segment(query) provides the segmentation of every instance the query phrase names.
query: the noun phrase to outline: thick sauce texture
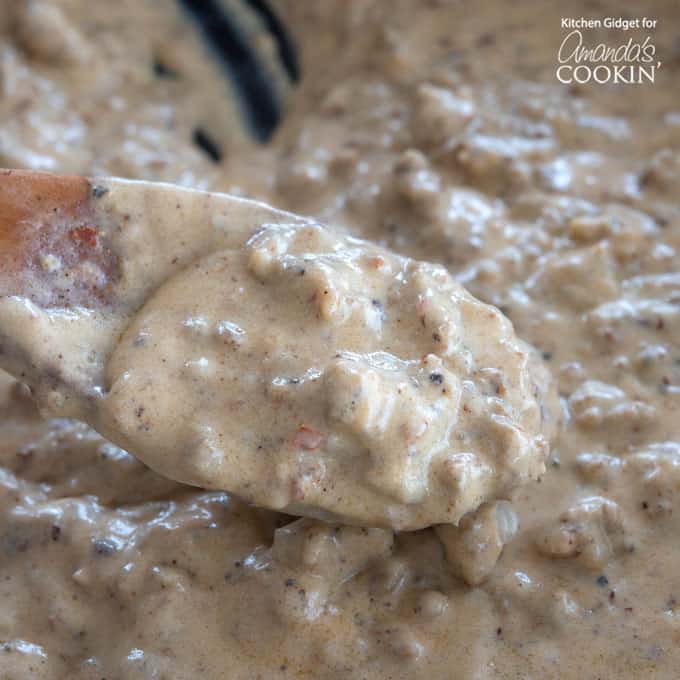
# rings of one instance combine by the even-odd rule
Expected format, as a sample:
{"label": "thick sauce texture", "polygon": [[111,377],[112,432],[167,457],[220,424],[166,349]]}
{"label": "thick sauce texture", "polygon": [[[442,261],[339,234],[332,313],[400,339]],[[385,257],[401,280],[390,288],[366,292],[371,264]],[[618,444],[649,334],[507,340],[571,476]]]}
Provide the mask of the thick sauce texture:
{"label": "thick sauce texture", "polygon": [[[147,2],[92,3],[58,0],[0,4],[0,165],[115,174],[239,191],[337,226],[346,236],[307,225],[263,229],[242,247],[200,259],[156,292],[123,336],[107,368],[116,413],[151,467],[187,464],[185,482],[206,487],[224,464],[219,437],[230,437],[225,409],[252,423],[250,448],[273,447],[288,454],[274,470],[238,465],[242,447],[232,450],[243,499],[258,501],[257,480],[276,480],[280,506],[295,514],[309,498],[331,522],[256,509],[235,497],[169,481],[74,420],[41,420],[23,386],[3,378],[0,447],[0,679],[316,678],[324,679],[677,678],[680,665],[680,289],[680,121],[677,7],[663,1],[640,4],[639,13],[659,20],[651,35],[663,64],[653,85],[559,85],[554,76],[564,3],[484,3],[340,0],[274,3],[299,40],[305,75],[282,129],[268,148],[249,147],[236,130],[217,132],[226,153],[214,164],[192,144],[194,127],[213,121],[212,99],[188,107],[187,92],[215,91],[215,74],[196,65],[170,81],[152,67],[162,48],[199,65],[206,57],[174,6]],[[532,384],[526,341],[537,348],[559,389],[562,426],[546,426]],[[358,506],[334,505],[342,491],[318,483],[341,460]],[[617,2],[569,6],[570,16],[617,16]],[[464,338],[444,334],[447,319],[430,317],[427,304],[463,318]],[[451,486],[461,473],[479,483],[469,495],[439,492],[441,470]],[[554,439],[544,475],[538,446],[524,446],[524,432]],[[593,31],[587,41],[644,40],[644,32]],[[167,386],[158,405],[143,398],[150,377]],[[476,337],[492,328],[510,344],[493,348]],[[442,458],[443,449],[465,457],[463,471]],[[171,390],[184,380],[191,400],[174,399]],[[487,489],[483,470],[492,458],[494,489]],[[403,382],[404,388],[388,409],[380,405]],[[394,533],[388,526],[415,528],[435,522],[438,527]],[[351,526],[363,513],[377,528]],[[255,415],[246,407],[256,399],[267,407]],[[361,450],[359,462],[335,453]],[[440,420],[454,412],[464,425]]]}
{"label": "thick sauce texture", "polygon": [[228,490],[260,506],[374,527],[417,529],[435,524],[454,523],[488,499],[508,495],[515,486],[538,477],[545,469],[547,442],[542,433],[543,391],[531,366],[541,361],[514,334],[508,320],[495,308],[477,301],[440,266],[408,260],[356,239],[339,236],[323,226],[275,224],[259,229],[241,249],[223,251],[199,260],[164,284],[134,317],[107,363],[107,389],[98,417],[121,435],[115,439],[156,470],[189,484]]}

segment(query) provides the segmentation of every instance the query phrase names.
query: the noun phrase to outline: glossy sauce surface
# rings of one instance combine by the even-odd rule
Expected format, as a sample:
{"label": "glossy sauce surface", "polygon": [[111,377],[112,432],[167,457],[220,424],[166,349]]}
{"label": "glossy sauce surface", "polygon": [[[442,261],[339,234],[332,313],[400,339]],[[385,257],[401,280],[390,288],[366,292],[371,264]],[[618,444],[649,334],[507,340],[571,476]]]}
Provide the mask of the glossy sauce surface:
{"label": "glossy sauce surface", "polygon": [[[478,298],[503,309],[520,337],[538,348],[559,386],[564,422],[540,482],[527,484],[506,503],[488,503],[458,526],[410,532],[354,528],[252,509],[234,498],[168,482],[81,425],[65,420],[42,422],[22,388],[4,381],[0,485],[0,676],[11,678],[511,678],[675,678],[680,661],[680,548],[677,543],[680,484],[680,402],[679,150],[678,56],[672,39],[678,19],[672,3],[648,3],[641,12],[660,20],[653,36],[664,64],[654,86],[560,87],[552,74],[561,38],[559,3],[519,3],[510,16],[494,3],[472,8],[459,3],[357,2],[277,3],[300,39],[306,75],[283,128],[268,149],[242,151],[235,141],[230,159],[215,167],[193,149],[183,96],[154,81],[146,60],[121,48],[125,31],[136,34],[135,48],[152,55],[147,27],[172,17],[151,3],[98,4],[98,29],[108,36],[107,64],[136,73],[153,96],[140,97],[125,80],[105,79],[112,94],[131,101],[126,113],[96,108],[92,82],[74,77],[77,67],[30,43],[40,33],[28,20],[2,37],[1,164],[165,179],[214,188],[234,187],[286,209],[311,215],[407,256],[442,264]],[[80,1],[24,4],[45,7],[67,55],[74,44],[96,52],[97,36]],[[573,14],[619,14],[613,5],[570,9]],[[190,52],[197,47],[179,35],[174,44]],[[621,33],[593,33],[616,44]],[[163,147],[162,160],[140,149]],[[170,129],[160,114],[185,122]],[[68,144],[69,129],[78,133],[78,144]]]}

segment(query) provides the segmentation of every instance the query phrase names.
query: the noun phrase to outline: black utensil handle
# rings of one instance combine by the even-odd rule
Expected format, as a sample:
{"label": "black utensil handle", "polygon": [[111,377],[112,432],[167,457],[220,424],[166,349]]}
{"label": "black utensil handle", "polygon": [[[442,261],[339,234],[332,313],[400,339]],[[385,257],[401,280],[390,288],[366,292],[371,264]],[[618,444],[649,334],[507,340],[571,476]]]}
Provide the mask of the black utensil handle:
{"label": "black utensil handle", "polygon": [[218,0],[178,0],[187,13],[197,24],[211,50],[218,60],[226,74],[232,78],[241,97],[246,116],[256,138],[264,143],[269,139],[279,123],[282,115],[282,106],[270,76],[238,25],[220,5]]}

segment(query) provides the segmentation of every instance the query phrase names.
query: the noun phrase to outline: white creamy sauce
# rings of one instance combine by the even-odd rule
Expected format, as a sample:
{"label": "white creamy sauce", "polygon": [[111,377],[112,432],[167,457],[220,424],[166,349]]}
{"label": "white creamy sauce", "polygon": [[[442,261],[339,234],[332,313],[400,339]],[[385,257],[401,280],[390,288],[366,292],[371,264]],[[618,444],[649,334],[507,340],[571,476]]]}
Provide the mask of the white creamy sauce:
{"label": "white creamy sauce", "polygon": [[[295,514],[317,509],[329,522],[256,508],[226,493],[171,482],[81,424],[65,419],[42,420],[23,387],[3,377],[0,458],[0,677],[9,679],[312,678],[675,678],[680,664],[680,434],[679,128],[677,10],[672,2],[648,3],[642,12],[659,20],[653,35],[662,64],[655,84],[560,86],[554,75],[564,7],[558,2],[472,5],[435,1],[275,3],[300,42],[305,76],[282,128],[268,148],[252,148],[237,129],[235,111],[196,39],[171,3],[0,2],[0,166],[164,180],[246,194],[336,226],[346,237],[303,224],[285,231],[272,228],[196,256],[146,302],[105,365],[112,414],[146,464],[204,488],[231,488],[248,502],[276,489],[267,502]],[[491,486],[438,486],[442,447],[466,458],[468,479],[488,465]],[[211,446],[232,433],[231,408],[253,441],[280,454],[279,465],[265,469],[242,447]],[[541,421],[540,399],[529,383],[544,384],[558,384],[563,425]],[[198,124],[212,127],[226,153],[215,165],[190,141]],[[616,16],[620,6],[583,3],[568,10],[575,16]],[[188,75],[171,81],[153,75],[152,63],[159,57]],[[180,224],[203,242],[208,222],[189,210]],[[491,400],[505,414],[505,428],[491,428]],[[546,473],[542,473],[541,437],[552,438]],[[323,492],[323,474],[352,491]],[[622,33],[602,30],[588,36],[616,43]],[[153,233],[179,233],[171,217]],[[43,270],[56,277],[61,263],[48,257]],[[151,277],[162,271],[166,254],[159,260],[147,263]],[[537,348],[547,369],[531,359],[525,341]],[[414,461],[403,438],[420,440]],[[221,380],[238,382],[238,391],[223,391]],[[137,427],[139,406],[149,431]],[[510,343],[492,347],[487,335]],[[460,351],[460,325],[469,354]],[[422,306],[431,299],[438,318]],[[465,446],[449,435],[467,434]]]}
{"label": "white creamy sauce", "polygon": [[370,526],[415,529],[458,520],[490,497],[507,496],[515,486],[538,477],[544,470],[549,443],[542,433],[546,385],[530,366],[541,361],[513,333],[510,323],[494,308],[476,301],[440,266],[414,262],[353,238],[339,237],[322,226],[277,224],[263,227],[239,250],[225,251],[201,259],[163,285],[139,311],[113,351],[107,365],[107,391],[95,420],[150,466],[172,478],[202,487],[226,489],[256,504],[295,514],[308,514]]}

